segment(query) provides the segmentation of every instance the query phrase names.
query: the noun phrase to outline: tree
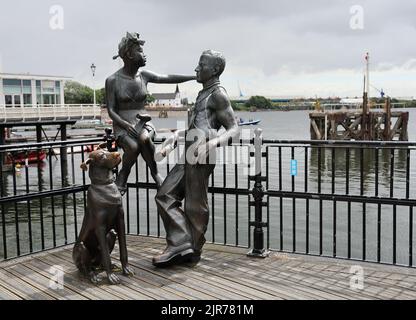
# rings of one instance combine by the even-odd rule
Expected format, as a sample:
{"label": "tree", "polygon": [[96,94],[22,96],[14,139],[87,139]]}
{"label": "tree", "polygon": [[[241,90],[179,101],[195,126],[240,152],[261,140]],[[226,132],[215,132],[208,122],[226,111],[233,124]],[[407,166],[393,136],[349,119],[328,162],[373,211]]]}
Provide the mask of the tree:
{"label": "tree", "polygon": [[156,99],[151,94],[147,94],[146,97],[146,104],[149,104],[155,101]]}
{"label": "tree", "polygon": [[[75,81],[68,81],[65,83],[64,90],[65,102],[69,104],[93,104],[93,89],[87,86]],[[96,90],[96,100],[97,104],[103,104],[105,100],[105,88],[100,89]]]}
{"label": "tree", "polygon": [[253,96],[245,103],[247,107],[255,107],[259,109],[268,109],[272,108],[272,101],[262,96]]}

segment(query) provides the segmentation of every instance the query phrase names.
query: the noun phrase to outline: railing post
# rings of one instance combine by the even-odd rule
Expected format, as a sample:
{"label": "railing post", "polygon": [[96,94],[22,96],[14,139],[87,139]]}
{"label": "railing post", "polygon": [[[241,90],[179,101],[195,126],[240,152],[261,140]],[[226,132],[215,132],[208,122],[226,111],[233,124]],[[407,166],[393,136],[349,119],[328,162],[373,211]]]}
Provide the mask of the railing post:
{"label": "railing post", "polygon": [[269,254],[268,248],[264,248],[264,232],[263,228],[267,227],[267,223],[262,221],[262,210],[263,206],[267,206],[267,203],[263,202],[264,192],[262,181],[264,181],[268,178],[261,175],[262,163],[262,159],[264,155],[262,151],[262,129],[258,128],[254,130],[254,151],[249,154],[255,158],[255,172],[253,176],[249,176],[249,179],[254,181],[254,186],[252,190],[252,195],[255,201],[250,201],[250,205],[255,207],[255,220],[250,222],[250,226],[254,226],[253,235],[253,248],[247,254],[248,256],[253,257],[266,258]]}

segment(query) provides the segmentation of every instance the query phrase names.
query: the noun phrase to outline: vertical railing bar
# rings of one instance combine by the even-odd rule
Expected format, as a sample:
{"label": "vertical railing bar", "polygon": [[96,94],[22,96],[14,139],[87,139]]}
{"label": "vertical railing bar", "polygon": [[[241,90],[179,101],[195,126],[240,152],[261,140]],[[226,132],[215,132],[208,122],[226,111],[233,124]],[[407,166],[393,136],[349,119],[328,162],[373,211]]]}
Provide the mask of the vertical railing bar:
{"label": "vertical railing bar", "polygon": [[140,211],[139,192],[139,186],[138,188],[139,177],[138,168],[139,164],[138,160],[136,160],[135,169],[136,193],[136,232],[138,236],[140,233]]}
{"label": "vertical railing bar", "polygon": [[[294,196],[292,199],[292,246],[292,251],[295,252],[296,252],[296,200]],[[295,177],[296,176],[292,175],[291,184],[291,189],[293,193],[295,190]],[[295,149],[293,145],[291,148],[291,159],[294,160]]]}
{"label": "vertical railing bar", "polygon": [[[41,249],[44,250],[45,248],[45,243],[44,224],[43,206],[43,202],[42,198],[39,198],[39,202],[40,208],[39,206],[40,218],[41,238]],[[42,190],[42,186],[41,171],[40,161],[38,161],[37,164],[38,187],[39,192],[43,191]],[[39,147],[36,151],[37,155],[37,159],[41,158],[40,157],[40,151]]]}
{"label": "vertical railing bar", "polygon": [[[280,197],[279,201],[279,205],[280,217],[279,215],[280,221],[280,249],[282,252],[283,248],[283,221],[284,223],[283,216],[283,199],[284,198]],[[278,162],[279,182],[279,189],[281,192],[282,188],[282,148],[280,145],[278,148]]]}
{"label": "vertical railing bar", "polygon": [[[52,225],[53,243],[53,247],[56,247],[56,229],[55,222],[56,224],[55,217],[54,197],[52,194],[51,199],[51,205],[52,221]],[[53,190],[53,179],[52,160],[52,148],[49,148],[48,156],[49,164],[49,174],[50,190]]]}
{"label": "vertical railing bar", "polygon": [[[319,201],[319,255],[322,255],[323,249],[323,203],[321,198]],[[322,147],[318,146],[318,193],[321,193],[321,148]]]}
{"label": "vertical railing bar", "polygon": [[[377,262],[381,262],[381,205],[380,202],[377,206]],[[377,146],[375,149],[375,196],[377,197],[379,193],[379,149]]]}
{"label": "vertical railing bar", "polygon": [[377,262],[380,262],[381,260],[381,204],[379,203],[377,207]]}
{"label": "vertical railing bar", "polygon": [[364,150],[361,146],[361,148],[359,148],[360,152],[360,195],[363,195],[364,191]]}
{"label": "vertical railing bar", "polygon": [[[86,197],[86,190],[84,190],[83,193],[84,210],[85,214],[87,212]],[[83,186],[87,185],[86,184],[86,181],[85,172],[86,171],[82,170],[82,178]],[[81,153],[81,161],[84,162],[85,162],[84,150],[82,150]]]}
{"label": "vertical railing bar", "polygon": [[[351,257],[351,203],[349,200],[347,203],[347,256],[349,260]],[[350,158],[350,148],[346,146],[346,164],[345,162],[346,168],[346,195],[350,194],[349,193],[349,178]]]}
{"label": "vertical railing bar", "polygon": [[335,199],[333,202],[333,257],[336,257],[337,253],[337,231],[337,202]]}
{"label": "vertical railing bar", "polygon": [[394,164],[395,150],[396,149],[392,148],[390,150],[390,197],[393,198],[394,194]]}
{"label": "vertical railing bar", "polygon": [[331,148],[331,161],[332,163],[331,168],[332,172],[331,183],[331,190],[333,195],[335,192],[335,148]]}
{"label": "vertical railing bar", "polygon": [[[238,203],[239,198],[238,194],[236,194],[235,199],[236,214],[235,215],[235,238],[236,246],[240,245],[239,244],[239,234],[238,230],[239,216],[238,212],[239,208]],[[239,186],[238,183],[238,160],[237,158],[238,154],[237,150],[238,146],[235,146],[234,149],[234,162],[235,160],[234,169],[234,175],[235,183],[235,187],[237,190]]]}
{"label": "vertical railing bar", "polygon": [[[73,207],[74,225],[75,239],[77,239],[78,233],[77,211],[76,198],[76,192],[74,192],[72,193],[73,199]],[[75,177],[74,170],[75,172],[74,163],[74,148],[75,147],[71,146],[71,162],[72,178],[73,186],[75,183]],[[81,146],[81,153],[83,149],[83,146]]]}
{"label": "vertical railing bar", "polygon": [[[149,189],[150,188],[146,187],[146,206],[147,230],[147,236],[151,235],[150,234],[150,211],[149,204],[150,206],[149,195]],[[146,182],[148,185],[149,181],[149,168],[147,164],[146,165]]]}
{"label": "vertical railing bar", "polygon": [[130,189],[131,188],[127,187],[126,192],[126,214],[127,234],[130,234]]}
{"label": "vertical railing bar", "polygon": [[393,206],[393,264],[396,264],[397,258],[397,208],[395,204]]}
{"label": "vertical railing bar", "polygon": [[[267,194],[267,202],[266,200],[267,206],[266,214],[267,216],[267,228],[266,226],[267,234],[267,251],[270,247],[270,198]],[[266,191],[270,190],[269,189],[269,146],[266,146],[265,150],[266,154],[265,162],[266,164]]]}
{"label": "vertical railing bar", "polygon": [[[32,224],[31,209],[31,205],[30,200],[27,201],[28,219],[29,246],[29,250],[31,254],[33,252],[33,248],[32,229]],[[26,191],[27,195],[30,191],[29,186],[29,174],[28,155],[28,151],[26,151],[25,164],[25,179]]]}
{"label": "vertical railing bar", "polygon": [[[68,244],[67,226],[66,211],[66,203],[67,195],[63,193],[62,198],[62,211],[63,217],[64,237],[64,241],[65,245]],[[68,169],[63,167],[68,165],[67,160],[63,162],[62,150],[63,148],[66,155],[67,153],[67,148],[65,145],[61,150],[60,160],[61,172],[61,186],[63,189],[65,185],[64,180],[66,179],[65,175],[65,171],[66,173]]]}
{"label": "vertical railing bar", "polygon": [[227,176],[226,171],[226,147],[224,146],[222,146],[223,154],[223,186],[224,190],[223,195],[223,209],[224,229],[223,231],[224,235],[224,239],[223,244],[226,245],[227,241],[227,211],[226,200],[227,200],[226,196],[226,192],[225,192]]}
{"label": "vertical railing bar", "polygon": [[[306,254],[310,253],[309,252],[309,206],[309,199],[306,199]],[[304,189],[305,187],[305,193],[308,192],[308,146],[306,146],[305,149],[305,173],[305,184]]]}
{"label": "vertical railing bar", "polygon": [[[216,193],[212,192],[211,199],[211,204],[212,228],[212,242],[215,243],[215,194]],[[214,179],[215,173],[214,171],[211,175],[211,184],[213,188],[215,180]]]}
{"label": "vertical railing bar", "polygon": [[[250,198],[250,194],[247,198],[248,216],[247,228],[248,232],[248,247],[251,247],[251,228],[250,224],[251,218],[251,211]],[[251,169],[250,160],[251,162],[250,155],[250,146],[248,146],[247,149],[248,149],[247,156],[248,157],[247,162],[247,173],[248,171],[247,178],[247,190],[250,190],[251,184],[250,186],[250,181],[249,177],[251,174]]]}
{"label": "vertical railing bar", "polygon": [[412,267],[413,265],[413,206],[410,206],[409,209],[409,266]]}
{"label": "vertical railing bar", "polygon": [[410,149],[407,149],[406,152],[406,199],[409,199],[410,193]]}
{"label": "vertical railing bar", "polygon": [[346,147],[346,193],[348,196],[349,192],[349,177],[350,159],[350,151],[349,147]]}
{"label": "vertical railing bar", "polygon": [[[14,202],[15,216],[15,224],[16,240],[17,256],[20,256],[20,243],[19,226],[19,222],[18,211],[17,202]],[[13,195],[17,196],[17,187],[15,161],[13,155],[12,157],[12,171],[13,191]],[[0,170],[2,170],[1,167]]]}
{"label": "vertical railing bar", "polygon": [[363,222],[362,231],[363,247],[362,260],[365,261],[366,259],[366,223],[366,204],[364,201],[363,205],[362,218]]}
{"label": "vertical railing bar", "polygon": [[[6,221],[5,216],[5,208],[4,204],[1,204],[1,208],[2,226],[3,246],[3,258],[6,259],[8,258],[7,241]],[[2,165],[3,167],[3,163],[0,163],[0,196],[4,198],[5,194],[4,188],[5,184],[3,182],[3,171],[1,167]],[[8,155],[3,155],[3,159],[4,158]],[[1,156],[0,159],[2,158]]]}

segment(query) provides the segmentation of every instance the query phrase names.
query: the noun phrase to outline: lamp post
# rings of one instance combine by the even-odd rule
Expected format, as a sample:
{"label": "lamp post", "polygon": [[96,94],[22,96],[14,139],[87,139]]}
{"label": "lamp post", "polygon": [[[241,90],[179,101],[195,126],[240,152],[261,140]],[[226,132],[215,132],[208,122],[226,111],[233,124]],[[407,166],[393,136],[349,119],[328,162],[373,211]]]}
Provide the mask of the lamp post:
{"label": "lamp post", "polygon": [[93,78],[93,103],[95,107],[96,104],[96,99],[95,82],[95,75],[96,67],[93,62],[91,66],[91,68],[90,66],[92,72]]}

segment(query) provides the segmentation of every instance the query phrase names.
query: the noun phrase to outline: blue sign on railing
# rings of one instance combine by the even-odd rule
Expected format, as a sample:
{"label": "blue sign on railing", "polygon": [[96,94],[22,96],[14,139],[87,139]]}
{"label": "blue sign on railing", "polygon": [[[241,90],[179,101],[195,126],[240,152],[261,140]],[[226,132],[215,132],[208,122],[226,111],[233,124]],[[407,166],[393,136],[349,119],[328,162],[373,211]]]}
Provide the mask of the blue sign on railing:
{"label": "blue sign on railing", "polygon": [[290,170],[291,172],[291,176],[297,176],[297,160],[293,159],[291,161],[291,166]]}

